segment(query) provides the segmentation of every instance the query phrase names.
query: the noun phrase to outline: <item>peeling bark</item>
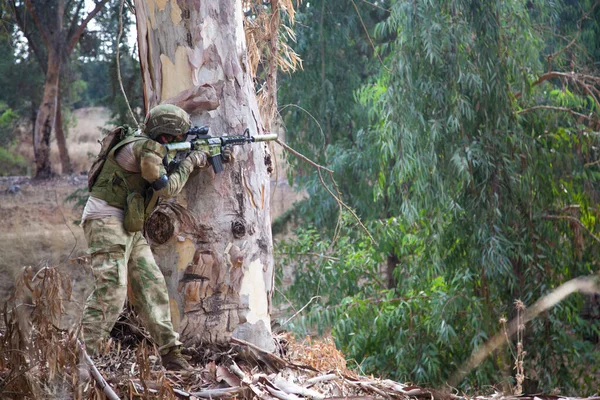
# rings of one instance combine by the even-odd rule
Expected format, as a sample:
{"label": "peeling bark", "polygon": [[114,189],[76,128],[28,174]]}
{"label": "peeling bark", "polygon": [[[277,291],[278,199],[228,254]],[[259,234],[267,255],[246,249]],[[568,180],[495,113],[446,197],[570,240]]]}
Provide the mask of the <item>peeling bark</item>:
{"label": "peeling bark", "polygon": [[[270,330],[270,313],[273,279],[272,242],[269,209],[269,176],[264,160],[270,158],[268,148],[261,143],[235,148],[235,163],[226,166],[222,173],[215,175],[212,170],[204,170],[189,180],[184,193],[187,208],[163,203],[149,220],[146,232],[153,246],[157,260],[166,278],[172,302],[172,318],[185,344],[226,343],[233,336],[272,351],[274,346]],[[139,48],[144,86],[144,96],[147,109],[161,103],[174,103],[189,112],[195,125],[208,125],[212,136],[240,134],[248,127],[252,135],[264,133],[247,61],[241,2],[233,0],[201,0],[192,2],[179,0],[135,0]]]}

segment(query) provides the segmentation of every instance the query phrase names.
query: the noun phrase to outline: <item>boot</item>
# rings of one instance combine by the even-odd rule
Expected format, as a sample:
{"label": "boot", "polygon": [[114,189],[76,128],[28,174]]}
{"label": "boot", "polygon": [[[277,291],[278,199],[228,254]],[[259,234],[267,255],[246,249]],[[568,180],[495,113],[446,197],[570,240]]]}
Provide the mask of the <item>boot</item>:
{"label": "boot", "polygon": [[180,347],[174,345],[169,352],[161,356],[161,361],[164,368],[171,371],[177,371],[188,370],[193,369],[182,355]]}

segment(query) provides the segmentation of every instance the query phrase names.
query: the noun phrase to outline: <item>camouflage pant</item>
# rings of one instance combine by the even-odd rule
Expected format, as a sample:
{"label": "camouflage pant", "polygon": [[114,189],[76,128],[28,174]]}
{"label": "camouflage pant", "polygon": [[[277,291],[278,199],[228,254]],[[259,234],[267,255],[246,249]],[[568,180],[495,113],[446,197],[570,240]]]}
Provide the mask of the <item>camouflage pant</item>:
{"label": "camouflage pant", "polygon": [[87,300],[83,312],[83,335],[87,350],[93,354],[102,340],[107,338],[123,307],[128,293],[128,283],[130,300],[162,353],[167,352],[170,347],[180,345],[179,336],[174,330],[170,315],[169,299],[165,280],[155,261],[147,242],[140,232],[130,234],[124,230],[122,221],[114,216],[106,218],[86,220],[83,225],[84,232],[91,255],[93,273],[95,280],[95,288]]}

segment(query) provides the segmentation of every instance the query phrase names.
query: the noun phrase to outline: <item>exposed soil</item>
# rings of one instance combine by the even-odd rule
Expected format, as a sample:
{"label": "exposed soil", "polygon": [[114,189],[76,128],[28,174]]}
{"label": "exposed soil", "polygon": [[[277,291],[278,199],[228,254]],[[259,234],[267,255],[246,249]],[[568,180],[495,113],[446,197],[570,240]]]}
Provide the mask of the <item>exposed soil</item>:
{"label": "exposed soil", "polygon": [[87,293],[91,272],[81,257],[85,256],[86,245],[82,230],[76,222],[81,217],[81,208],[75,210],[72,203],[68,203],[64,200],[78,189],[85,188],[87,181],[85,175],[57,177],[53,179],[40,181],[24,177],[0,177],[0,218],[3,227],[0,233],[0,303],[4,302],[11,294],[15,278],[24,267],[31,266],[36,270],[45,266],[56,266],[63,272],[67,272],[73,281],[81,284],[74,285],[74,303],[67,306],[76,314],[82,300]]}

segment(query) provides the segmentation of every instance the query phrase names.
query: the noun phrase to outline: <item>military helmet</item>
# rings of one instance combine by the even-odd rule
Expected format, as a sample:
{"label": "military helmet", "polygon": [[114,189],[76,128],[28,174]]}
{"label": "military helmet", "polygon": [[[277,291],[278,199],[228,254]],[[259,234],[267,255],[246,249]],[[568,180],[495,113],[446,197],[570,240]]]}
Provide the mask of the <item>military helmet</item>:
{"label": "military helmet", "polygon": [[179,136],[186,133],[189,130],[191,123],[189,114],[182,109],[172,104],[163,104],[155,107],[150,110],[147,115],[144,122],[144,133],[154,140],[161,135]]}

